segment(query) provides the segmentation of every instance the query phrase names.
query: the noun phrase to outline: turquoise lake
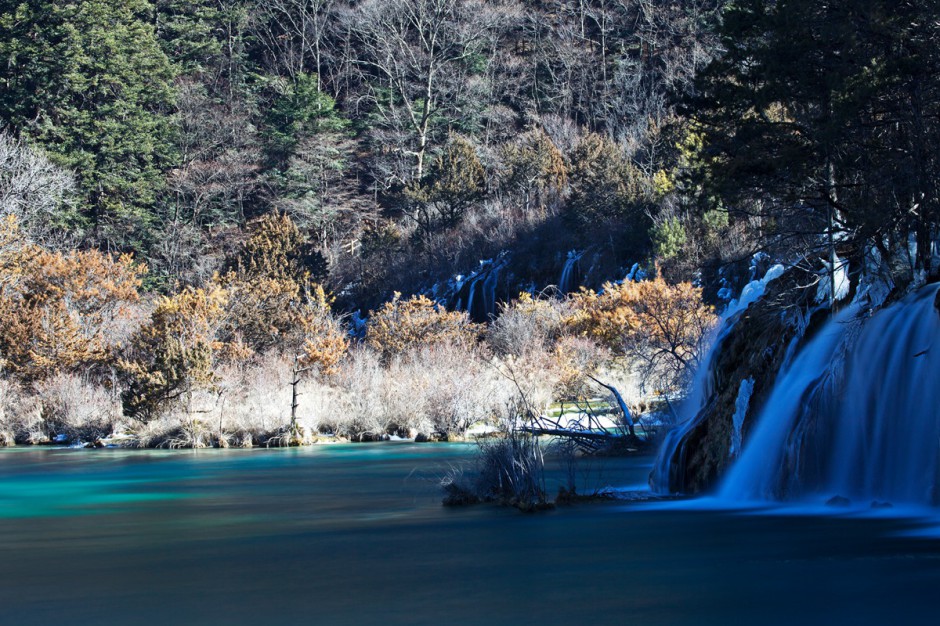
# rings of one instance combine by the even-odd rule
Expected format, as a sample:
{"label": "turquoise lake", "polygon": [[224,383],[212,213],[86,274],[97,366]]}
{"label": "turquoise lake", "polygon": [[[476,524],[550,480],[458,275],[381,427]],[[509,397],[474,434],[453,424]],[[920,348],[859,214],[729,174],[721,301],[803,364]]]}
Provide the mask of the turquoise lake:
{"label": "turquoise lake", "polygon": [[[940,603],[940,540],[907,536],[922,529],[923,521],[898,515],[883,517],[709,510],[667,503],[599,502],[530,515],[492,506],[447,509],[440,504],[439,477],[473,457],[473,445],[400,443],[338,445],[286,450],[135,451],[16,448],[0,450],[0,624],[489,624],[935,624]],[[645,483],[652,457],[588,460],[575,469],[581,491],[605,485],[638,489]],[[568,470],[550,461],[549,490],[554,491]]]}

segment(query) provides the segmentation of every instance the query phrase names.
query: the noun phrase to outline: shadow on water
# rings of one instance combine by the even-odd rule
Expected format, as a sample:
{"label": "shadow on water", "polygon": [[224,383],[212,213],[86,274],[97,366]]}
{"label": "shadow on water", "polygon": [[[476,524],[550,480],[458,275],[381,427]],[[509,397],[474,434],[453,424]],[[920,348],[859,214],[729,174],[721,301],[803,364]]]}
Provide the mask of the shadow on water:
{"label": "shadow on water", "polygon": [[[933,590],[940,575],[940,540],[899,537],[922,526],[901,516],[744,514],[683,504],[587,503],[533,516],[489,506],[453,509],[440,506],[439,476],[472,457],[473,446],[400,443],[326,446],[296,450],[251,450],[180,452],[33,450],[0,450],[0,622],[5,624],[92,623],[159,624],[321,623],[326,624],[593,624],[866,623],[933,623],[937,604]],[[575,469],[581,487],[643,484],[652,462],[648,457],[591,461]],[[559,464],[550,471],[549,489],[566,479],[568,469]]]}

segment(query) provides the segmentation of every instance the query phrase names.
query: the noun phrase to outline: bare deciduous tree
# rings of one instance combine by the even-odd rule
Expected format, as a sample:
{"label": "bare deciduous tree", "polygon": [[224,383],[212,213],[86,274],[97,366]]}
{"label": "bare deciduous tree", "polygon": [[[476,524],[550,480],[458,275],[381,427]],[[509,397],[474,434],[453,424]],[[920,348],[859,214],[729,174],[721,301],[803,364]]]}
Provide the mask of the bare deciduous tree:
{"label": "bare deciduous tree", "polygon": [[267,0],[256,4],[252,28],[265,50],[267,62],[279,74],[293,78],[302,73],[312,71],[316,73],[318,91],[322,85],[320,78],[323,71],[324,45],[328,21],[332,18],[336,0]]}
{"label": "bare deciduous tree", "polygon": [[173,220],[201,226],[234,224],[244,221],[244,200],[258,187],[261,156],[258,141],[244,104],[237,100],[224,104],[217,103],[197,84],[184,81],[179,85],[177,103],[179,111],[177,118],[178,142],[181,157],[179,167],[170,172],[169,183],[175,197]]}
{"label": "bare deciduous tree", "polygon": [[432,121],[442,130],[462,121],[461,94],[467,90],[474,57],[482,52],[501,21],[501,12],[488,3],[477,0],[366,0],[346,14],[346,20],[355,24],[356,43],[360,51],[357,63],[371,80],[368,94],[381,126],[398,134],[404,133],[405,144],[399,149],[413,160],[413,171],[392,176],[407,178],[421,178],[424,173],[426,155],[433,139]]}
{"label": "bare deciduous tree", "polygon": [[27,236],[34,240],[42,240],[46,243],[57,223],[61,222],[76,187],[73,175],[50,161],[45,155],[5,131],[0,131],[0,218],[14,215]]}

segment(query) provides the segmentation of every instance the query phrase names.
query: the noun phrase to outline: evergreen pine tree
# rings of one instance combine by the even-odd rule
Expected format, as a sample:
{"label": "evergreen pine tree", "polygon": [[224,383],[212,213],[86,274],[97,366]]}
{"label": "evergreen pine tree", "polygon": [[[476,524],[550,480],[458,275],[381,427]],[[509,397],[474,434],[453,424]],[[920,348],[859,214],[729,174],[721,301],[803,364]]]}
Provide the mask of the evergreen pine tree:
{"label": "evergreen pine tree", "polygon": [[174,160],[169,120],[173,105],[173,68],[157,41],[153,25],[153,7],[145,0],[54,2],[47,0],[26,0],[0,13],[0,119],[45,149],[55,161],[76,171],[85,203],[84,215],[98,240],[124,247],[139,247],[152,216],[152,207],[164,184],[164,169]]}

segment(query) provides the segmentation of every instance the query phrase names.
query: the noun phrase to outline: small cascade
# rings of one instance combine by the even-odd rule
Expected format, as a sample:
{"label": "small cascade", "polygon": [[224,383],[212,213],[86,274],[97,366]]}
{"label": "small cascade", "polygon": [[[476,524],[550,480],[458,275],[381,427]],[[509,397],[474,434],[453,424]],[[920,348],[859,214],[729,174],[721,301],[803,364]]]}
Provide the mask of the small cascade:
{"label": "small cascade", "polygon": [[649,479],[651,488],[658,493],[669,493],[670,474],[674,465],[685,466],[685,462],[673,463],[674,456],[685,453],[684,445],[689,434],[702,423],[707,416],[706,410],[709,399],[713,397],[715,384],[715,371],[723,342],[733,328],[741,313],[762,296],[768,284],[782,275],[784,271],[783,265],[775,265],[770,267],[761,279],[754,280],[745,286],[739,298],[730,302],[723,313],[718,332],[702,362],[704,365],[697,372],[688,396],[683,401],[679,411],[679,422],[665,436]]}
{"label": "small cascade", "polygon": [[567,253],[567,257],[558,283],[558,288],[561,294],[568,294],[577,289],[581,284],[583,277],[580,264],[581,259],[585,251],[572,250]]}
{"label": "small cascade", "polygon": [[508,265],[508,256],[501,254],[498,258],[481,261],[479,270],[465,278],[461,278],[456,286],[453,304],[453,309],[466,311],[473,321],[482,323],[490,320],[497,314],[498,296],[498,290],[501,276]]}
{"label": "small cascade", "polygon": [[863,320],[862,307],[851,305],[825,324],[781,372],[739,456],[720,486],[719,499],[736,501],[839,496],[866,503],[872,500],[940,505],[940,316],[935,306],[940,286],[930,285]]}
{"label": "small cascade", "polygon": [[634,263],[631,268],[631,269],[627,274],[624,280],[636,282],[642,281],[647,279],[646,272],[642,268],[639,263]]}

